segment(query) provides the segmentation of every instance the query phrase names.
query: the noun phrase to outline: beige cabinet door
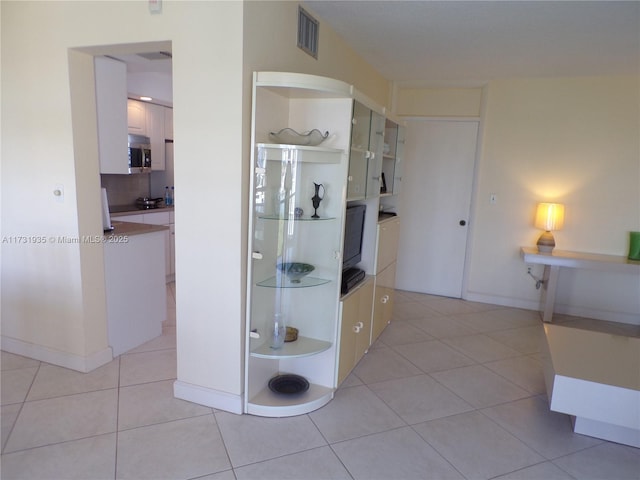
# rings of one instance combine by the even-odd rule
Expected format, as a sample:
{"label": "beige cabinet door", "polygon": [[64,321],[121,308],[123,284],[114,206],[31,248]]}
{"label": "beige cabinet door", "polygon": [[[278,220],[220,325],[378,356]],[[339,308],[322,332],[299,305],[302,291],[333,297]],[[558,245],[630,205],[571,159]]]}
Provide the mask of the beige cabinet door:
{"label": "beige cabinet door", "polygon": [[354,294],[347,297],[341,302],[342,306],[341,311],[341,330],[338,363],[339,361],[337,385],[341,384],[355,365],[356,349],[356,342],[355,321],[358,317],[359,303],[359,298],[356,291]]}
{"label": "beige cabinet door", "polygon": [[372,343],[377,339],[384,329],[390,322],[392,318],[395,292],[394,286],[395,282],[396,263],[394,262],[376,276],[374,310],[372,330]]}
{"label": "beige cabinet door", "polygon": [[372,279],[367,279],[358,291],[358,299],[359,305],[356,326],[356,346],[355,351],[356,355],[354,365],[363,357],[371,343],[372,312],[373,308],[373,303],[374,283]]}
{"label": "beige cabinet door", "polygon": [[374,286],[373,278],[368,277],[360,286],[342,301],[341,318],[341,333],[339,355],[338,377],[337,382],[338,386],[343,381],[366,352],[370,345]]}

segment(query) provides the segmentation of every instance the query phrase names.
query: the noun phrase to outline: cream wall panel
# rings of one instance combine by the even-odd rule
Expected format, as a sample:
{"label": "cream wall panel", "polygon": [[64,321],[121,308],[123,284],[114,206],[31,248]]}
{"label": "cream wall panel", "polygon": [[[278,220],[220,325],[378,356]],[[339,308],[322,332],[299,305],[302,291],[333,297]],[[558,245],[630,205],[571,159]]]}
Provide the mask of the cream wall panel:
{"label": "cream wall panel", "polygon": [[320,17],[315,15],[311,9],[305,8],[320,22],[318,56],[317,60],[296,46],[298,8],[299,2],[285,1],[252,1],[246,3],[244,16],[245,42],[245,63],[247,70],[246,75],[258,70],[288,71],[318,75],[337,79],[353,85],[382,106],[389,106],[389,82],[353,51]]}
{"label": "cream wall panel", "polygon": [[[87,91],[70,93],[70,75],[82,82],[87,74],[87,59],[70,51],[84,47],[83,52],[89,54],[123,50],[121,44],[171,41],[174,55],[174,103],[176,146],[177,229],[179,348],[178,373],[185,381],[211,389],[240,394],[242,387],[242,217],[242,75],[242,2],[178,2],[164,1],[162,14],[150,15],[147,2],[101,2],[2,2],[2,235],[34,234],[78,236],[85,232],[98,233],[100,214],[96,141],[90,125],[82,131],[75,122],[91,123],[91,107],[81,108],[82,99],[91,98],[91,84],[85,84]],[[107,346],[104,293],[104,276],[101,247],[63,244],[43,247],[3,245],[2,284],[2,334],[25,344],[35,344],[74,356],[86,356]],[[224,205],[212,220],[202,217],[201,205]],[[65,203],[53,202],[53,183],[65,184]],[[24,207],[37,203],[38,209]],[[110,49],[96,46],[117,45]]]}
{"label": "cream wall panel", "polygon": [[482,88],[401,88],[397,90],[395,114],[405,116],[465,117],[478,117],[480,113],[482,97]]}
{"label": "cream wall panel", "polygon": [[[558,249],[618,255],[627,255],[629,230],[640,230],[640,102],[637,76],[618,77],[500,80],[489,83],[487,100],[482,151],[479,163],[467,285],[467,297],[533,306],[540,295],[519,256],[518,246],[534,245],[540,233],[532,224],[537,201],[556,201],[566,204],[565,229],[554,233]],[[640,278],[628,275],[598,275],[588,270],[561,275],[557,301],[557,311],[589,315],[640,324]],[[489,204],[491,193],[497,194],[497,204]]]}

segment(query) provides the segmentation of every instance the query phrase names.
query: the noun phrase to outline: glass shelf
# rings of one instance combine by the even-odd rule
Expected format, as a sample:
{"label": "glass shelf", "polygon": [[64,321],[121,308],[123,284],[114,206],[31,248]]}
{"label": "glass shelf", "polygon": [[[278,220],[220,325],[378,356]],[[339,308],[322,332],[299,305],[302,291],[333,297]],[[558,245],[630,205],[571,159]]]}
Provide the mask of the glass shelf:
{"label": "glass shelf", "polygon": [[324,351],[328,349],[332,346],[331,342],[324,341],[302,336],[298,336],[297,340],[290,342],[286,342],[280,349],[272,349],[268,343],[264,343],[251,351],[251,356],[262,358],[278,359],[283,358],[303,357],[313,355]]}
{"label": "glass shelf", "polygon": [[302,222],[309,221],[313,222],[318,221],[335,220],[335,217],[325,217],[313,218],[309,215],[304,215],[300,217],[283,217],[276,214],[271,215],[269,214],[258,214],[258,218],[262,219],[271,220],[277,220]]}
{"label": "glass shelf", "polygon": [[279,144],[257,143],[257,147],[264,150],[266,154],[266,160],[271,161],[283,161],[282,154],[282,150],[294,150],[298,152],[297,161],[312,163],[340,163],[343,150],[334,148],[315,146],[306,146]]}
{"label": "glass shelf", "polygon": [[292,282],[283,275],[277,275],[256,283],[257,286],[273,288],[303,288],[319,286],[329,283],[331,280],[312,277],[304,277],[298,282]]}

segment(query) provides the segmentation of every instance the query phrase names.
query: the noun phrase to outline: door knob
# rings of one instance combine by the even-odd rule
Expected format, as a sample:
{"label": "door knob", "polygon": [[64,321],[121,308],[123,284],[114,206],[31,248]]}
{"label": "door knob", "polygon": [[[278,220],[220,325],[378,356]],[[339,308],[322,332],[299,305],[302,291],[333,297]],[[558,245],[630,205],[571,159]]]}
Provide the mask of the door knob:
{"label": "door knob", "polygon": [[466,221],[464,220],[460,220],[459,223],[460,226],[464,226],[466,225]]}

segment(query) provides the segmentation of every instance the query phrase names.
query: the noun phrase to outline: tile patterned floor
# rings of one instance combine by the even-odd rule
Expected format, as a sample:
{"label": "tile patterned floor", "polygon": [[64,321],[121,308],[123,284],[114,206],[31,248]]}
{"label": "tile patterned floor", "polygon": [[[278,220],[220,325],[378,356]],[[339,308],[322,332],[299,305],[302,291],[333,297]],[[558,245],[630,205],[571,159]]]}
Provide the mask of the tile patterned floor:
{"label": "tile patterned floor", "polygon": [[548,410],[538,348],[543,329],[535,312],[399,291],[393,321],[325,407],[306,415],[280,419],[235,415],[172,398],[172,385],[176,372],[174,289],[169,286],[169,318],[160,337],[85,375],[2,351],[2,479],[205,479],[209,480],[248,479],[640,479],[640,450],[572,433],[569,417]]}

